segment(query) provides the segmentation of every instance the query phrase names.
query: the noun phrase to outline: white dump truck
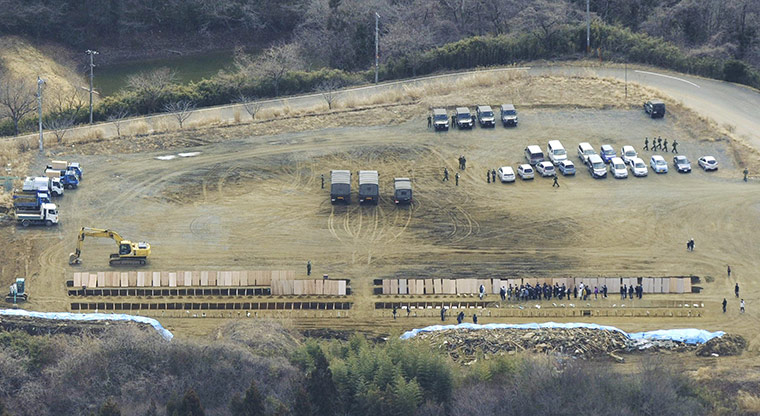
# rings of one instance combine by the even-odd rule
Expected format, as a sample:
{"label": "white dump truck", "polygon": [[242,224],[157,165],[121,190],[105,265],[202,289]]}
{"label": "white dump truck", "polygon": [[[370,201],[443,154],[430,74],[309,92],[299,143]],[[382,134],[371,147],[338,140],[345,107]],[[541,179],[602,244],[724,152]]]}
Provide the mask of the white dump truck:
{"label": "white dump truck", "polygon": [[24,182],[22,192],[26,193],[47,192],[53,196],[62,196],[64,192],[64,188],[59,178],[37,177],[27,177]]}
{"label": "white dump truck", "polygon": [[58,214],[56,205],[51,203],[44,203],[40,205],[39,211],[16,211],[16,220],[23,226],[26,227],[30,225],[42,225],[51,226],[58,223]]}

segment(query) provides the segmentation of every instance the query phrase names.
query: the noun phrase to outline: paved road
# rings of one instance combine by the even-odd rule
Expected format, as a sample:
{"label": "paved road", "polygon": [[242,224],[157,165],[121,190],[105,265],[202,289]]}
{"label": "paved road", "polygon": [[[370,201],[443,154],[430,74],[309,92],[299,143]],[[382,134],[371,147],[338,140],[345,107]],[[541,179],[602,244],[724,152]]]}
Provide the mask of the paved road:
{"label": "paved road", "polygon": [[[660,90],[721,125],[729,125],[733,127],[736,134],[760,150],[760,118],[757,111],[760,106],[760,93],[749,88],[721,81],[646,68],[631,67],[627,71],[623,68],[602,66],[581,67],[577,66],[551,66],[544,67],[502,68],[479,71],[477,72],[491,72],[523,70],[531,74],[585,75],[590,73],[605,77],[624,79]],[[343,100],[351,98],[360,99],[376,94],[415,85],[467,76],[476,71],[431,76],[348,89],[338,92],[338,99]],[[249,116],[238,104],[198,109],[191,117],[188,123],[202,119],[212,121],[230,122],[235,120],[236,113],[244,118]],[[139,127],[142,133],[160,130],[177,123],[171,116],[161,114],[125,120],[122,124],[122,132]],[[325,104],[321,94],[307,94],[280,99],[262,100],[262,109],[288,105],[291,109],[310,108]],[[69,137],[94,134],[93,130],[98,130],[104,138],[116,136],[115,126],[111,123],[101,123],[93,126],[78,127],[69,133]],[[33,138],[37,135],[29,135],[25,137]]]}

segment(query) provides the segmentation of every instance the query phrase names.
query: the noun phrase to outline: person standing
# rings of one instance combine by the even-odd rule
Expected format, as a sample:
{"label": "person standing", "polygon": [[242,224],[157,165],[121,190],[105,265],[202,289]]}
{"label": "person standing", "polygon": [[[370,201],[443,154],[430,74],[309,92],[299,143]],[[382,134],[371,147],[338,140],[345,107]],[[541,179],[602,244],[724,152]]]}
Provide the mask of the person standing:
{"label": "person standing", "polygon": [[442,307],[441,312],[441,320],[442,322],[445,321],[446,308],[444,307]]}
{"label": "person standing", "polygon": [[444,174],[443,179],[442,181],[444,182],[449,180],[449,176],[448,169],[446,168],[444,168]]}
{"label": "person standing", "polygon": [[321,189],[324,189],[324,174],[321,174]]}
{"label": "person standing", "polygon": [[606,285],[605,283],[603,286],[603,297],[607,299],[608,289]]}
{"label": "person standing", "polygon": [[634,296],[634,287],[632,283],[628,288],[629,299],[630,298],[632,300]]}
{"label": "person standing", "polygon": [[748,180],[748,174],[749,172],[747,168],[745,167],[744,171],[743,169],[743,173],[744,177],[743,178],[744,182],[747,182]]}
{"label": "person standing", "polygon": [[625,299],[627,290],[627,286],[625,284],[620,288],[621,299]]}
{"label": "person standing", "polygon": [[[473,314],[473,323],[476,324],[478,323],[478,318],[476,314]],[[742,301],[742,313],[743,311],[743,299]]]}
{"label": "person standing", "polygon": [[727,306],[727,302],[726,298],[724,298],[722,304],[722,309],[723,313],[726,313]]}
{"label": "person standing", "polygon": [[643,150],[644,150],[648,151],[649,149],[649,144],[648,137],[645,137],[645,140]]}
{"label": "person standing", "polygon": [[481,284],[479,288],[479,299],[482,300],[484,298],[485,294],[485,289],[484,285]]}
{"label": "person standing", "polygon": [[455,175],[455,184],[457,187],[459,183],[459,179],[460,177],[459,173],[458,171]]}
{"label": "person standing", "polygon": [[599,291],[598,286],[595,286],[594,289],[594,299],[597,300],[598,298]]}
{"label": "person standing", "polygon": [[678,143],[676,139],[674,139],[672,145],[672,153],[678,153],[677,148]]}
{"label": "person standing", "polygon": [[487,183],[491,184],[491,177],[490,170],[487,170],[486,176],[487,178]]}
{"label": "person standing", "polygon": [[396,320],[397,316],[397,308],[394,304],[392,311],[393,319]]}
{"label": "person standing", "polygon": [[491,172],[492,176],[492,183],[496,183],[496,170],[494,169],[493,168]]}
{"label": "person standing", "polygon": [[739,295],[739,291],[740,291],[738,283],[738,281],[735,285],[735,295],[738,299]]}
{"label": "person standing", "polygon": [[742,313],[742,315],[745,311],[745,303],[744,299],[741,299],[740,304],[740,313]]}
{"label": "person standing", "polygon": [[731,276],[731,269],[730,265],[727,265],[727,274],[730,279]]}
{"label": "person standing", "polygon": [[462,165],[461,169],[464,170],[466,170],[466,163],[467,161],[465,156],[462,156]]}
{"label": "person standing", "polygon": [[504,302],[506,299],[506,289],[503,285],[500,290],[500,297],[502,302]]}
{"label": "person standing", "polygon": [[553,183],[552,187],[554,188],[555,187],[559,188],[561,186],[558,183],[558,177],[555,175],[553,178]]}
{"label": "person standing", "polygon": [[463,312],[460,312],[457,316],[457,324],[461,324],[463,319]]}
{"label": "person standing", "polygon": [[312,267],[310,260],[308,260],[307,263],[307,276],[310,276]]}
{"label": "person standing", "polygon": [[430,128],[431,128],[432,124],[432,119],[430,115],[428,115],[427,120],[427,127]]}

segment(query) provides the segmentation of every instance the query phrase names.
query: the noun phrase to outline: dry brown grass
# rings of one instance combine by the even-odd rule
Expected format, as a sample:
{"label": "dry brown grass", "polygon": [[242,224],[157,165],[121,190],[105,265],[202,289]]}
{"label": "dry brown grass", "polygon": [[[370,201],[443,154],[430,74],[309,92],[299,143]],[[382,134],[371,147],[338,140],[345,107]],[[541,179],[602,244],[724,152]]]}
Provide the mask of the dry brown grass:
{"label": "dry brown grass", "polygon": [[748,414],[760,414],[760,396],[755,395],[746,391],[740,390],[737,395],[739,407]]}

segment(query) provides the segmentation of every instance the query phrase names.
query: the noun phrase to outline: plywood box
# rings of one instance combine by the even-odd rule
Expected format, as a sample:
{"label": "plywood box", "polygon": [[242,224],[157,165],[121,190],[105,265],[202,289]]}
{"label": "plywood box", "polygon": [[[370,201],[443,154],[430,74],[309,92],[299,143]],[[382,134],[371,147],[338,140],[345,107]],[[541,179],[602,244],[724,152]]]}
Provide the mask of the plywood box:
{"label": "plywood box", "polygon": [[128,273],[128,286],[131,287],[136,287],[137,283],[137,271],[131,271],[129,272]]}
{"label": "plywood box", "polygon": [[200,286],[201,272],[199,271],[193,271],[192,274],[192,280],[191,285],[195,287],[196,287]]}
{"label": "plywood box", "polygon": [[407,293],[411,295],[417,294],[416,293],[416,280],[414,279],[408,279],[407,282]]}
{"label": "plywood box", "polygon": [[161,273],[159,272],[152,272],[152,286],[155,287],[160,287],[161,285]]}
{"label": "plywood box", "polygon": [[122,287],[135,287],[136,285],[136,275],[135,278],[135,285],[130,285],[129,273],[127,272],[123,272],[119,274],[119,286]]}
{"label": "plywood box", "polygon": [[177,287],[177,273],[175,272],[169,272],[168,275],[168,286],[171,287]]}
{"label": "plywood box", "polygon": [[432,279],[433,283],[433,289],[435,294],[444,294],[443,279]]}
{"label": "plywood box", "polygon": [[146,277],[146,272],[138,272],[137,275],[137,287],[145,287]]}
{"label": "plywood box", "polygon": [[338,295],[341,296],[346,296],[347,292],[347,281],[345,280],[340,280],[338,283]]}
{"label": "plywood box", "polygon": [[456,281],[452,279],[442,279],[442,294],[450,294],[452,295],[457,293],[456,288],[457,288],[456,283]]}
{"label": "plywood box", "polygon": [[68,167],[68,162],[66,161],[56,160],[52,160],[50,165],[53,171],[54,170],[58,170],[58,171],[62,170],[66,170]]}
{"label": "plywood box", "polygon": [[642,281],[643,292],[646,294],[653,293],[654,283],[653,278],[643,278]]}
{"label": "plywood box", "polygon": [[200,273],[200,286],[208,286],[209,276],[209,272],[207,271],[203,271],[201,272]]}
{"label": "plywood box", "polygon": [[382,282],[382,292],[384,295],[388,295],[392,293],[391,290],[391,279],[383,279]]}
{"label": "plywood box", "polygon": [[73,275],[73,286],[76,288],[80,287],[82,285],[81,282],[82,282],[81,273],[79,272],[75,272]]}
{"label": "plywood box", "polygon": [[169,285],[169,272],[163,271],[164,272],[160,272],[161,286],[162,287],[168,287]]}
{"label": "plywood box", "polygon": [[687,278],[683,278],[684,293],[691,293],[692,291],[691,278],[689,277]]}
{"label": "plywood box", "polygon": [[209,271],[208,274],[208,286],[217,286],[217,281],[219,273],[220,272],[214,271]]}
{"label": "plywood box", "polygon": [[97,287],[105,287],[106,285],[105,276],[105,272],[97,272],[96,277],[96,281]]}
{"label": "plywood box", "polygon": [[398,282],[398,293],[403,295],[408,294],[408,288],[407,283],[408,285],[407,279],[399,279]]}
{"label": "plywood box", "polygon": [[89,276],[88,283],[87,287],[92,288],[93,288],[97,287],[97,283],[98,277],[97,273],[90,273]]}
{"label": "plywood box", "polygon": [[670,278],[669,283],[669,293],[682,293],[678,291],[678,283],[680,279],[676,278]]}
{"label": "plywood box", "polygon": [[315,280],[316,285],[316,289],[315,294],[319,295],[323,295],[324,293],[324,281],[322,280]]}
{"label": "plywood box", "polygon": [[248,271],[241,271],[240,274],[240,285],[241,287],[245,287],[249,286],[248,279]]}
{"label": "plywood box", "polygon": [[671,279],[676,281],[676,293],[680,294],[684,293],[684,279],[680,278],[675,278],[677,279]]}
{"label": "plywood box", "polygon": [[393,294],[395,295],[399,293],[399,286],[398,279],[391,279],[391,294]]}
{"label": "plywood box", "polygon": [[235,271],[231,272],[231,286],[236,286],[234,287],[240,286],[240,272],[238,271]]}
{"label": "plywood box", "polygon": [[608,294],[610,295],[615,293],[619,294],[620,288],[621,287],[619,278],[606,278],[606,283],[608,287]]}
{"label": "plywood box", "polygon": [[662,291],[662,278],[652,278],[652,293],[661,293]]}
{"label": "plywood box", "polygon": [[255,283],[259,286],[269,286],[272,280],[272,276],[271,271],[262,271],[258,277],[257,278],[257,283]]}
{"label": "plywood box", "polygon": [[670,285],[670,278],[662,278],[662,289],[661,293],[670,293],[670,289],[669,291]]}

